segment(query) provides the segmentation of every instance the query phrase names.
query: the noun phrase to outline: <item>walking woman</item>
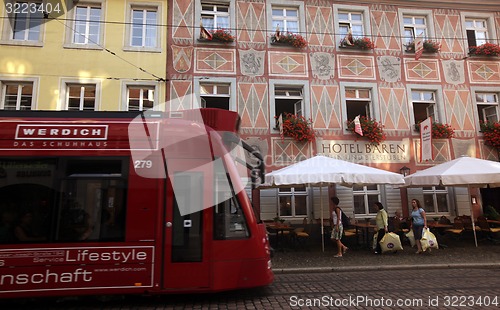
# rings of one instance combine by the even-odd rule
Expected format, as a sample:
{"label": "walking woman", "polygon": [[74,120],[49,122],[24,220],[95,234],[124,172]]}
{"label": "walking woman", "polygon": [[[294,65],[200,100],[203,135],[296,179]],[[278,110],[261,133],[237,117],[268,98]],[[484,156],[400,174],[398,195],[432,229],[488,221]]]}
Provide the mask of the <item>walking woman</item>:
{"label": "walking woman", "polygon": [[343,227],[341,219],[342,215],[342,211],[340,207],[338,207],[339,203],[338,197],[331,197],[332,203],[330,206],[330,221],[332,229],[331,235],[331,239],[337,244],[337,254],[333,257],[338,258],[342,257],[344,253],[348,250],[348,247],[343,244],[341,240],[343,233]]}
{"label": "walking woman", "polygon": [[384,236],[388,231],[388,217],[387,213],[384,209],[384,206],[379,202],[375,202],[374,205],[378,210],[376,217],[377,234],[377,242],[375,252],[375,254],[380,254],[382,253],[381,249],[380,242]]}
{"label": "walking woman", "polygon": [[417,246],[417,250],[416,254],[419,254],[423,252],[421,243],[422,233],[423,228],[427,228],[427,223],[426,214],[420,203],[418,199],[412,199],[412,210],[411,214],[412,220],[412,228],[415,240]]}

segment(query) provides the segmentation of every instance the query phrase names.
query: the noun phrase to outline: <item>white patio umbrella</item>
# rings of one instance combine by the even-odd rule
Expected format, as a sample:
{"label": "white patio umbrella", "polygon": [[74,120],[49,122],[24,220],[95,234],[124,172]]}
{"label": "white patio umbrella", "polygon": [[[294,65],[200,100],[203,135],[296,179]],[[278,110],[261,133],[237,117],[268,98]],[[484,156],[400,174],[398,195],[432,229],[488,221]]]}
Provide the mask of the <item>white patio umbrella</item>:
{"label": "white patio umbrella", "polygon": [[327,184],[337,184],[345,186],[380,184],[403,185],[405,183],[402,175],[371,167],[357,164],[320,155],[316,156],[267,174],[265,177],[264,187],[269,187],[292,186],[303,185],[320,186],[321,225],[322,247],[324,252],[324,239],[322,187]]}
{"label": "white patio umbrella", "polygon": [[[469,196],[471,187],[496,187],[500,186],[500,162],[491,161],[463,156],[456,159],[425,169],[417,172],[404,178],[406,186],[416,187],[429,186],[444,186],[467,187]],[[469,199],[473,229],[476,247],[477,247],[477,240],[475,228],[474,219],[472,208],[472,203]]]}

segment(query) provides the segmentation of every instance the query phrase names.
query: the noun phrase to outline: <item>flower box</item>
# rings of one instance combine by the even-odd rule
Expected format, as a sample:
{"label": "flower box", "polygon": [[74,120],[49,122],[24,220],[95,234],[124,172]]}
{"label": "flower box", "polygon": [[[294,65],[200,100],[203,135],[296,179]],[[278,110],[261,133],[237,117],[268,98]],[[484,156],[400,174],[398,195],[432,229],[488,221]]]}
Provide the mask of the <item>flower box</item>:
{"label": "flower box", "polygon": [[493,147],[499,150],[500,150],[500,123],[498,122],[480,122],[480,130],[483,134],[483,137],[486,145]]}
{"label": "flower box", "polygon": [[355,127],[354,120],[347,120],[347,130],[354,133],[359,137],[362,137],[369,140],[372,144],[379,144],[386,139],[386,135],[383,130],[383,125],[375,120],[366,117],[366,116],[362,116],[359,118],[363,136],[362,136],[355,132]]}
{"label": "flower box", "polygon": [[219,29],[215,30],[210,30],[209,32],[211,36],[211,38],[204,37],[200,37],[197,41],[204,42],[208,42],[221,43],[228,44],[234,42],[235,38],[229,30],[225,29]]}
{"label": "flower box", "polygon": [[278,33],[279,34],[274,34],[270,37],[270,41],[272,45],[285,45],[298,48],[305,48],[307,45],[307,41],[299,34],[295,34],[287,32],[286,34],[282,35]]}
{"label": "flower box", "polygon": [[[282,126],[283,130],[281,138],[290,137],[299,142],[310,142],[315,140],[314,130],[312,128],[312,120],[309,120],[302,116],[297,115],[289,113],[285,113],[282,118],[283,123]],[[277,116],[276,119],[280,119]]]}
{"label": "flower box", "polygon": [[[424,42],[423,40],[423,52],[426,53],[435,53],[439,52],[440,48],[440,44],[437,42],[429,40],[425,40]],[[405,51],[411,53],[415,53],[415,42],[412,42],[407,45],[405,45],[406,49]]]}
{"label": "flower box", "polygon": [[[431,132],[433,140],[434,139],[448,139],[453,137],[454,135],[454,129],[448,124],[441,124],[443,123],[433,122]],[[420,132],[420,123],[414,125],[414,127],[415,131]]]}
{"label": "flower box", "polygon": [[352,36],[348,35],[341,42],[339,47],[342,48],[350,48],[354,49],[367,50],[374,49],[375,47],[374,43],[368,37],[358,38],[352,38]]}
{"label": "flower box", "polygon": [[469,54],[475,56],[496,56],[500,55],[500,46],[496,44],[490,43],[486,43],[479,46],[473,46],[469,47]]}

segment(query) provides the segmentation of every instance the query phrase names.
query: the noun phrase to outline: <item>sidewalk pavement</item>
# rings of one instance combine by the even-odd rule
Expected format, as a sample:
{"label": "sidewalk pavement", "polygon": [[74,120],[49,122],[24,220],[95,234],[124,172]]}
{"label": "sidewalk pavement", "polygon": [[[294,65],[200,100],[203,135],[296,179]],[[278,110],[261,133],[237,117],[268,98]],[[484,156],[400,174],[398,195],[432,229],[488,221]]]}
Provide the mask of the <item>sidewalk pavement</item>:
{"label": "sidewalk pavement", "polygon": [[307,246],[296,248],[287,248],[283,251],[275,251],[272,261],[272,268],[275,273],[351,271],[391,269],[436,268],[500,268],[500,242],[495,243],[489,240],[482,240],[480,235],[477,248],[472,237],[467,235],[459,240],[445,235],[438,237],[438,241],[446,246],[428,253],[416,254],[416,248],[412,248],[409,243],[403,242],[403,250],[396,253],[385,253],[381,255],[377,255],[365,245],[356,244],[355,239],[347,238],[343,241],[350,249],[340,258],[333,257],[337,253],[336,246],[329,240],[325,242],[325,249],[323,253],[320,240],[311,240]]}

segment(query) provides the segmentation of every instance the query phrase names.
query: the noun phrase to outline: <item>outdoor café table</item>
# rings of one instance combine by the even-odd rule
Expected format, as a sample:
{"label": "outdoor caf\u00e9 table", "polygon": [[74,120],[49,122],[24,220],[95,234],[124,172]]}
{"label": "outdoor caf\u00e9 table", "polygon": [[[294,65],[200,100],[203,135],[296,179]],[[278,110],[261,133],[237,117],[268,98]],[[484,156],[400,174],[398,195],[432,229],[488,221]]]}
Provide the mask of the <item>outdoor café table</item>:
{"label": "outdoor caf\u00e9 table", "polygon": [[277,234],[276,239],[276,250],[279,250],[284,251],[285,239],[285,233],[286,231],[290,232],[294,230],[294,228],[288,225],[284,224],[271,224],[267,225],[267,227],[272,230],[276,231]]}
{"label": "outdoor caf\u00e9 table", "polygon": [[428,227],[434,234],[438,240],[438,244],[439,248],[446,248],[447,246],[439,241],[439,237],[440,233],[439,232],[440,228],[442,230],[446,229],[453,228],[453,225],[449,224],[440,223],[435,221],[428,221],[427,224]]}
{"label": "outdoor caf\u00e9 table", "polygon": [[373,224],[372,224],[368,221],[356,221],[353,225],[356,229],[356,241],[359,246],[359,240],[358,233],[359,229],[363,229],[363,236],[364,242],[365,242],[368,249],[370,249],[370,241],[369,234],[370,228],[373,232],[373,229],[377,226]]}
{"label": "outdoor caf\u00e9 table", "polygon": [[446,229],[451,228],[454,226],[450,224],[445,224],[437,222],[433,222],[429,221],[428,220],[427,225],[430,228],[442,228]]}
{"label": "outdoor caf\u00e9 table", "polygon": [[488,224],[490,224],[494,226],[500,226],[500,220],[493,220],[489,219],[487,220]]}

